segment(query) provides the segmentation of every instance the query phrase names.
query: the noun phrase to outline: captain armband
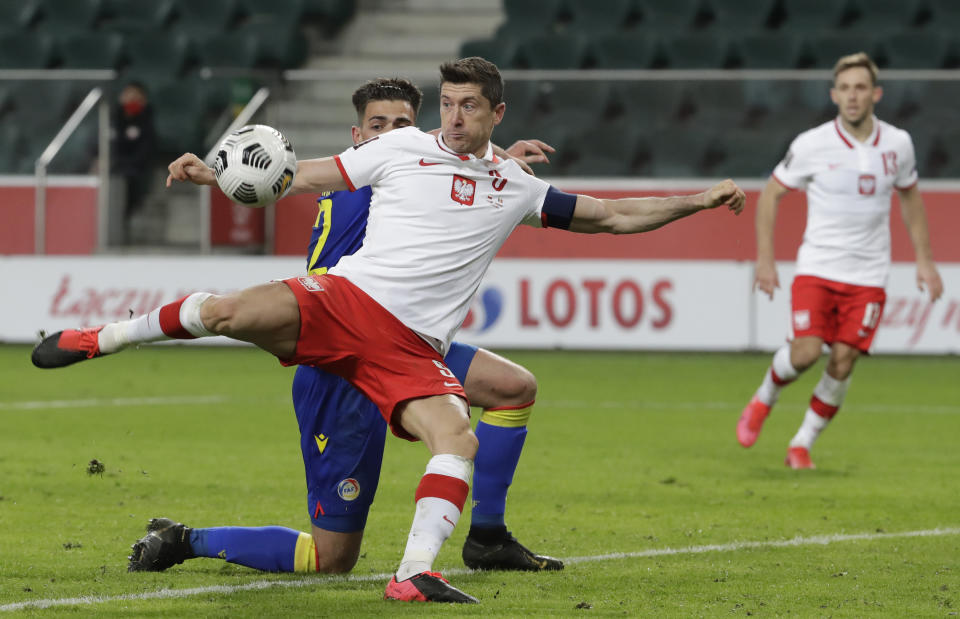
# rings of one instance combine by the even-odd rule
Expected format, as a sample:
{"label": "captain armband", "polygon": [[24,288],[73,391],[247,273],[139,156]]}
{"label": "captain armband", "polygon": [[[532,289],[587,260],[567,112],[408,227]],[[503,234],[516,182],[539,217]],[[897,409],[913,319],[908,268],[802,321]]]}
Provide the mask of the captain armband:
{"label": "captain armband", "polygon": [[563,229],[569,229],[573,216],[577,199],[577,195],[563,192],[550,185],[547,191],[541,211],[541,223],[544,228],[549,227]]}

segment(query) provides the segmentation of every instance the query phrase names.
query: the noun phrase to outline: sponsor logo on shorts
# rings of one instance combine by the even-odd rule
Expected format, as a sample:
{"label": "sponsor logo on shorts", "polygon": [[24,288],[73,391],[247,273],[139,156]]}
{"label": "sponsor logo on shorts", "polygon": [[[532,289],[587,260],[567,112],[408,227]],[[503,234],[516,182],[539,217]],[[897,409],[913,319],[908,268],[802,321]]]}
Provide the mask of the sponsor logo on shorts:
{"label": "sponsor logo on shorts", "polygon": [[810,328],[810,314],[809,310],[798,310],[793,313],[793,322],[795,330],[805,330]]}
{"label": "sponsor logo on shorts", "polygon": [[360,494],[360,486],[357,480],[352,478],[348,478],[341,481],[338,485],[337,491],[339,496],[346,501],[352,501],[358,498]]}
{"label": "sponsor logo on shorts", "polygon": [[319,292],[325,290],[314,278],[310,277],[298,277],[297,279],[304,288],[309,291],[314,292]]}

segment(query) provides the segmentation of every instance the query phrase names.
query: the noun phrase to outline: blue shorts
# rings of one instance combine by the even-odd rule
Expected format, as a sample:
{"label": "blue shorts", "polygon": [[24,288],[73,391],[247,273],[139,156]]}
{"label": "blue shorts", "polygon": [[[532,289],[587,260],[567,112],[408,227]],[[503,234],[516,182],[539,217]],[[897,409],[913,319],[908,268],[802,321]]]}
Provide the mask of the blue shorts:
{"label": "blue shorts", "polygon": [[[293,382],[292,396],[301,436],[301,448],[306,472],[308,507],[312,523],[321,529],[343,533],[363,530],[378,485],[387,425],[378,408],[344,379],[311,366],[298,366]],[[462,384],[477,351],[476,347],[453,342],[444,362]]]}

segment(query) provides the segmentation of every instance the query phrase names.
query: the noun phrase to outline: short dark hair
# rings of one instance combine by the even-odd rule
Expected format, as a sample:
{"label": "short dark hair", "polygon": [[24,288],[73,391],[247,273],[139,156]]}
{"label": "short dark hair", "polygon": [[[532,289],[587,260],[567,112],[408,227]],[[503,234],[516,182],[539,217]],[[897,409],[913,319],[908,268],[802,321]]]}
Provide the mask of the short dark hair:
{"label": "short dark hair", "polygon": [[503,101],[504,82],[496,65],[486,59],[474,56],[444,63],[440,66],[441,84],[446,83],[460,84],[469,83],[481,85],[481,94],[490,102],[491,107],[495,107]]}
{"label": "short dark hair", "polygon": [[370,101],[392,101],[396,100],[408,102],[413,109],[415,116],[419,114],[422,98],[422,93],[418,87],[406,79],[400,78],[380,78],[369,81],[360,87],[353,93],[352,102],[358,114],[358,119],[362,122],[366,107]]}

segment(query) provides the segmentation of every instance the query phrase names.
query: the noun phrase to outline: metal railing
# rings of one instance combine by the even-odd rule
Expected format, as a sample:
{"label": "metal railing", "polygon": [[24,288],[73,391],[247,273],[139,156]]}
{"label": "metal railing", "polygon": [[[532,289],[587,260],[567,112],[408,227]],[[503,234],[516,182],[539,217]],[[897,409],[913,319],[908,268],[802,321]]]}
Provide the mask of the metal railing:
{"label": "metal railing", "polygon": [[34,250],[36,254],[46,254],[46,194],[47,170],[49,165],[91,110],[98,105],[98,149],[99,153],[97,207],[97,247],[99,252],[104,249],[107,235],[107,206],[109,198],[109,175],[110,159],[109,136],[109,106],[100,87],[91,90],[57,133],[35,162],[35,173],[36,183],[35,192],[34,231],[35,237]]}

